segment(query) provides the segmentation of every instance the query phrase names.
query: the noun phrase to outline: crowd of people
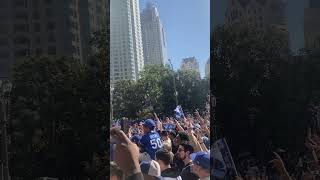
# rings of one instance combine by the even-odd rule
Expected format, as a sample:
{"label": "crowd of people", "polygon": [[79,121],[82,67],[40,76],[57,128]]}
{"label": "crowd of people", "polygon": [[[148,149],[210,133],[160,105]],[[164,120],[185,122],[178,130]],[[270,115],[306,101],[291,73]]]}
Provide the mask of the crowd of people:
{"label": "crowd of people", "polygon": [[133,179],[138,180],[160,179],[169,180],[206,180],[210,178],[220,180],[299,180],[315,180],[320,179],[320,168],[318,158],[320,154],[320,137],[316,132],[312,133],[310,129],[305,141],[305,147],[306,151],[297,153],[292,153],[288,150],[282,149],[275,150],[270,161],[260,161],[249,155],[244,155],[242,158],[237,156],[233,169],[227,169],[229,168],[224,158],[217,158],[217,152],[216,141],[210,140],[210,115],[208,112],[202,117],[197,110],[193,115],[186,115],[181,118],[165,117],[160,119],[156,114],[142,121],[130,121],[127,129],[121,126],[117,123],[112,124],[111,132],[111,152],[110,157],[111,161],[110,166],[111,180]]}
{"label": "crowd of people", "polygon": [[166,117],[161,119],[155,114],[151,117],[139,122],[135,121],[130,122],[128,130],[114,123],[111,131],[111,151],[110,155],[111,161],[110,166],[111,180],[133,179],[140,180],[158,179],[171,180],[206,180],[210,179],[210,115],[208,111],[202,118],[197,110],[193,115],[187,115],[180,118]]}
{"label": "crowd of people", "polygon": [[278,149],[273,152],[273,158],[271,161],[267,162],[260,161],[252,157],[250,159],[248,156],[244,158],[238,162],[238,170],[242,172],[242,178],[240,175],[236,178],[239,180],[316,180],[320,179],[320,169],[319,162],[318,158],[320,154],[320,138],[317,132],[311,133],[311,129],[307,132],[309,132],[305,139],[305,147],[300,149],[305,149],[298,152],[291,152],[290,150],[282,149]]}

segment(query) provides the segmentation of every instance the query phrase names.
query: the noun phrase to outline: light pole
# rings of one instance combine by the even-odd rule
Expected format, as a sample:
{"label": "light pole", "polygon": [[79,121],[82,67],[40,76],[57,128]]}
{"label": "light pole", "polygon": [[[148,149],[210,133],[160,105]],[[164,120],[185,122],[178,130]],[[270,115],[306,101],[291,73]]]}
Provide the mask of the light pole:
{"label": "light pole", "polygon": [[10,101],[10,94],[12,87],[12,85],[10,81],[8,80],[1,80],[0,78],[0,98],[3,115],[3,118],[1,123],[2,139],[2,149],[3,171],[2,169],[3,174],[3,176],[2,174],[4,180],[9,180],[9,173],[8,160],[8,156],[7,131],[7,118],[8,108]]}
{"label": "light pole", "polygon": [[178,106],[178,96],[177,98],[178,94],[178,93],[176,89],[176,84],[175,79],[173,66],[171,60],[172,59],[168,59],[169,63],[170,63],[173,74],[173,83],[174,89],[175,93],[174,91],[175,98],[176,106]]}

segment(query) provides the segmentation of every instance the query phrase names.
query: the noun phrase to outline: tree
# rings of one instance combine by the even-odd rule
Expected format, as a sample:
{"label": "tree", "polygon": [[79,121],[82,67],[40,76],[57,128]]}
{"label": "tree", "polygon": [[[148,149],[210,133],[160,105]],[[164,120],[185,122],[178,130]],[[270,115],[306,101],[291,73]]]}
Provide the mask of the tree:
{"label": "tree", "polygon": [[115,113],[115,117],[119,118],[123,117],[138,118],[142,118],[149,114],[154,112],[161,113],[172,116],[173,115],[173,111],[176,105],[175,100],[173,82],[174,77],[177,85],[179,104],[182,105],[184,110],[191,112],[197,108],[204,108],[207,95],[209,91],[209,80],[199,79],[195,72],[174,72],[167,67],[154,65],[152,66],[148,66],[141,72],[139,81],[119,81],[115,86],[113,102]]}
{"label": "tree", "polygon": [[[304,129],[307,125],[306,119],[308,115],[307,111],[310,100],[310,84],[302,79],[311,79],[311,83],[319,69],[312,63],[303,60],[303,57],[293,57],[288,54],[288,47],[285,43],[285,39],[280,34],[272,30],[256,34],[252,29],[232,27],[220,27],[215,30],[214,35],[213,44],[215,44],[212,54],[213,60],[213,68],[211,72],[214,83],[214,94],[217,98],[216,117],[218,126],[221,127],[219,136],[226,136],[236,154],[242,151],[262,152],[272,150],[273,146],[281,146],[290,147],[296,149],[300,147],[303,142],[304,134]],[[295,141],[288,141],[288,137],[296,137]],[[267,142],[272,142],[273,145],[269,146]],[[263,156],[264,152],[259,155]]]}
{"label": "tree", "polygon": [[[107,154],[108,144],[105,140],[105,127],[109,124],[108,120],[109,114],[109,87],[107,78],[109,74],[107,63],[108,57],[107,45],[104,37],[106,33],[97,33],[93,41],[94,45],[94,50],[86,65],[79,64],[76,60],[68,58],[44,58],[35,57],[18,62],[15,66],[13,82],[14,86],[12,94],[12,108],[11,112],[12,122],[11,128],[12,136],[12,168],[13,176],[22,177],[28,179],[33,179],[43,176],[48,176],[64,178],[68,177],[79,178],[88,176],[94,179],[101,169],[105,168],[107,160],[100,161]],[[81,164],[88,163],[92,165],[90,171],[86,170]]]}

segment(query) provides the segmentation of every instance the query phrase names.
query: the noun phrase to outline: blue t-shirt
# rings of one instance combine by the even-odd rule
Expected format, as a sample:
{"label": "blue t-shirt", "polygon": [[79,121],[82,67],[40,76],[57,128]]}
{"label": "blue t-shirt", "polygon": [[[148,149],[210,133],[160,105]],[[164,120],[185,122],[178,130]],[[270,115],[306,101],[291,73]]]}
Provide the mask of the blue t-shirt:
{"label": "blue t-shirt", "polygon": [[157,132],[153,131],[151,131],[141,137],[140,144],[144,152],[147,152],[153,160],[155,159],[155,155],[156,151],[162,148],[163,146],[162,141],[160,136]]}

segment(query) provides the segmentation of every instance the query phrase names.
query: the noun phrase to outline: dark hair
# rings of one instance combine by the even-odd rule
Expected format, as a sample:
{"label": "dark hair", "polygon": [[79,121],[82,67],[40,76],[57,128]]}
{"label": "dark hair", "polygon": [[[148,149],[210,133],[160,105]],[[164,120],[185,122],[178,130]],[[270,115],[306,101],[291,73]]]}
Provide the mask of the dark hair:
{"label": "dark hair", "polygon": [[165,165],[170,165],[172,162],[172,157],[169,151],[165,149],[160,149],[157,151],[156,152],[155,156],[157,160],[161,160]]}
{"label": "dark hair", "polygon": [[184,153],[185,152],[189,151],[189,154],[191,154],[195,151],[194,150],[193,146],[192,146],[188,144],[180,144],[180,147],[181,145],[184,149]]}
{"label": "dark hair", "polygon": [[123,179],[123,173],[122,171],[116,163],[112,162],[110,162],[110,176],[116,176],[120,179]]}

